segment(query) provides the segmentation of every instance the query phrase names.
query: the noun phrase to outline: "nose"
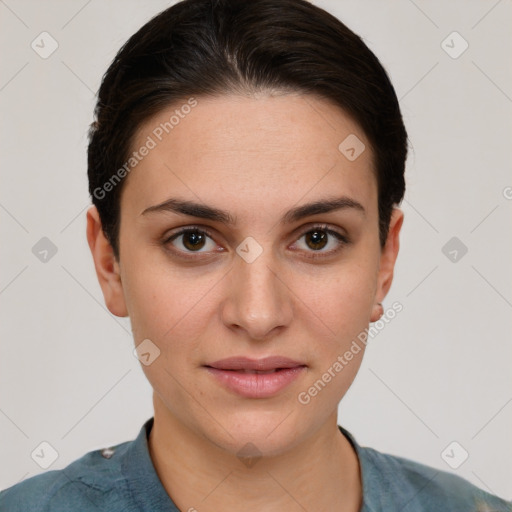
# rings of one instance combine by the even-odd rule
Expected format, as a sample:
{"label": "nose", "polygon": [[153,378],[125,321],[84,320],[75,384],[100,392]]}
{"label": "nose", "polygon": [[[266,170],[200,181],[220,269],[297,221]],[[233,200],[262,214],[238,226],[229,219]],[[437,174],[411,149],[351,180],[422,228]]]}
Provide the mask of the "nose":
{"label": "nose", "polygon": [[248,339],[263,341],[272,337],[283,330],[290,324],[293,312],[291,292],[286,283],[286,277],[271,257],[266,257],[265,252],[250,264],[240,257],[235,258],[234,266],[228,276],[226,296],[222,308],[222,321],[229,329],[243,331]]}

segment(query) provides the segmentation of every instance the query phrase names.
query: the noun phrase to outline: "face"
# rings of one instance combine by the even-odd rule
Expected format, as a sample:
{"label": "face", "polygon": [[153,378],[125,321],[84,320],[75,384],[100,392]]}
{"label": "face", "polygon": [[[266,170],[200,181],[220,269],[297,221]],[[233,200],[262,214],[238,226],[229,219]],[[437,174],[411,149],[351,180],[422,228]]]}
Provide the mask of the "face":
{"label": "face", "polygon": [[[358,372],[365,345],[347,361],[344,356],[360,332],[378,318],[376,303],[382,301],[391,283],[402,218],[400,210],[394,210],[388,241],[383,251],[379,245],[377,190],[369,142],[358,125],[342,111],[322,99],[295,93],[277,96],[196,98],[196,106],[184,109],[168,134],[161,127],[181,105],[162,111],[139,129],[133,149],[141,148],[151,137],[156,143],[130,173],[121,197],[120,257],[117,263],[102,236],[94,210],[89,212],[89,240],[108,308],[115,314],[130,316],[136,346],[146,340],[149,362],[160,350],[160,355],[143,369],[155,392],[155,414],[235,454],[249,441],[265,454],[277,454],[293,447],[336,419],[336,407]],[[359,138],[354,153],[341,144],[348,136]]]}

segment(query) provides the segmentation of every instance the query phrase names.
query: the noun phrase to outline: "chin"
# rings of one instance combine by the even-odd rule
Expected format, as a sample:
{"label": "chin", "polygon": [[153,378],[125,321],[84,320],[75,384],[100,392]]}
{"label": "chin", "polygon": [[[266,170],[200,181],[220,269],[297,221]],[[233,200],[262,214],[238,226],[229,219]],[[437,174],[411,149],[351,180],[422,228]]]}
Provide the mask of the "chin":
{"label": "chin", "polygon": [[[293,410],[284,407],[280,407],[272,411],[252,410],[254,411],[241,410],[238,414],[218,416],[223,418],[222,427],[218,426],[213,432],[211,428],[211,422],[208,423],[208,431],[203,434],[214,444],[234,455],[246,457],[259,457],[263,456],[270,457],[281,455],[294,447],[302,437],[307,435],[307,428],[302,418],[299,420]],[[300,429],[296,425],[301,425]]]}

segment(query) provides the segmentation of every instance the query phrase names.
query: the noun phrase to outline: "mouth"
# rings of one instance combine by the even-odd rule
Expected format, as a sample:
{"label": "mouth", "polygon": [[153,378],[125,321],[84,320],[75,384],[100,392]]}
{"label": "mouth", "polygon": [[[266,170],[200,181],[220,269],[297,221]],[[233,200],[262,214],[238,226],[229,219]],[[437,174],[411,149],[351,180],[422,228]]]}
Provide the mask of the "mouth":
{"label": "mouth", "polygon": [[213,368],[216,369],[227,371],[240,373],[255,374],[268,374],[278,372],[286,369],[284,368],[277,368],[270,370],[257,370],[243,369],[235,370],[231,369]]}
{"label": "mouth", "polygon": [[307,366],[305,364],[282,356],[272,356],[260,359],[253,359],[241,356],[224,359],[210,363],[204,366],[220,370],[231,371],[237,371],[251,373],[259,373],[272,372],[304,366]]}
{"label": "mouth", "polygon": [[252,359],[244,357],[234,357],[203,365],[208,371],[223,387],[240,396],[248,398],[268,398],[274,396],[287,387],[308,369],[306,364],[281,356],[272,356],[261,359]]}

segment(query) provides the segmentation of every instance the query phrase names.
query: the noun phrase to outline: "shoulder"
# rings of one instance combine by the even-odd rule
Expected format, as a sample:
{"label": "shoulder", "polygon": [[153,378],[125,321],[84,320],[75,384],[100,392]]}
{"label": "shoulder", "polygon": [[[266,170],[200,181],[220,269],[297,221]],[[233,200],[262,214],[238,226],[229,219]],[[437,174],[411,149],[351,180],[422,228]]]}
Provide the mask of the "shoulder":
{"label": "shoulder", "polygon": [[122,467],[123,454],[133,442],[124,442],[110,449],[91,451],[62,469],[48,471],[30,478],[0,492],[0,511],[13,512],[66,512],[104,509],[112,511],[123,510],[124,493],[128,492],[125,485]]}
{"label": "shoulder", "polygon": [[380,506],[384,505],[386,500],[388,507],[400,507],[401,512],[416,511],[485,512],[512,512],[512,501],[507,501],[485,491],[479,488],[468,481],[452,473],[434,468],[405,458],[383,453],[371,448],[359,448],[359,454],[363,459],[362,463],[364,470],[363,478],[369,480],[374,489],[380,487]]}

